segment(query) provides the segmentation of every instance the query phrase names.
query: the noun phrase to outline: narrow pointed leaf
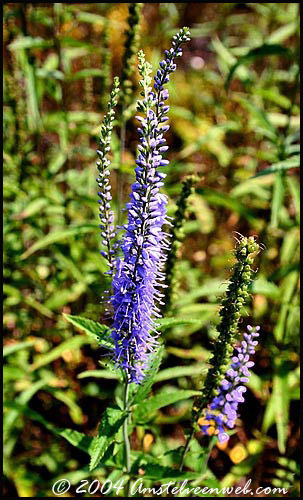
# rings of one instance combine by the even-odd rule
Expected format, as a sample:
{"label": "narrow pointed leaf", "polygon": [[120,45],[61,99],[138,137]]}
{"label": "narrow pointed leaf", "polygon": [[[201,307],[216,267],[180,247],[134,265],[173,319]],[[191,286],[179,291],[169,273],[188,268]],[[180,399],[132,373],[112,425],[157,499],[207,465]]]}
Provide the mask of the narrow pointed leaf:
{"label": "narrow pointed leaf", "polygon": [[110,336],[110,328],[107,326],[94,321],[90,319],[84,318],[80,316],[75,316],[67,314],[63,314],[64,316],[69,322],[82,331],[83,331],[91,338],[96,341],[100,345],[107,348],[113,348],[113,342]]}
{"label": "narrow pointed leaf", "polygon": [[90,471],[97,467],[100,461],[104,455],[109,446],[113,443],[118,432],[124,421],[127,416],[121,409],[113,405],[108,406],[103,415],[100,424],[98,434],[99,434],[93,441],[91,449]]}

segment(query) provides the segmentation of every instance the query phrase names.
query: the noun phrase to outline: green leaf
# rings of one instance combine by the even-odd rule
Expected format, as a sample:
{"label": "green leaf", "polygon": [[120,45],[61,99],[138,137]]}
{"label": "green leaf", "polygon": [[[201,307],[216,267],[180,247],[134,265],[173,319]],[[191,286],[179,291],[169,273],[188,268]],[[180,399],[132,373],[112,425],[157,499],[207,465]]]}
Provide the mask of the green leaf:
{"label": "green leaf", "polygon": [[[227,285],[225,285],[221,280],[213,279],[206,280],[204,285],[196,287],[191,291],[187,292],[186,294],[176,301],[176,306],[182,307],[188,304],[191,304],[202,297],[208,297],[213,295],[218,296],[222,295],[226,290]],[[195,322],[199,322],[199,319],[188,318],[184,318],[184,320]],[[203,322],[200,320],[201,324]]]}
{"label": "green leaf", "polygon": [[30,62],[28,58],[27,51],[22,49],[19,54],[20,65],[24,73],[25,79],[24,77],[25,83],[27,104],[26,108],[27,112],[27,118],[29,131],[34,133],[40,131],[41,127],[41,119],[39,107],[39,101],[38,97],[36,81],[35,68]]}
{"label": "green leaf", "polygon": [[285,192],[285,181],[284,176],[280,173],[278,173],[275,178],[273,189],[273,193],[271,209],[271,215],[270,226],[273,228],[277,228],[279,224],[281,209],[283,205],[284,198]]}
{"label": "green leaf", "polygon": [[105,17],[95,13],[89,12],[80,11],[78,12],[77,13],[77,20],[80,22],[84,22],[93,24],[97,24],[102,26],[106,23],[106,19]]}
{"label": "green leaf", "polygon": [[287,435],[287,429],[289,410],[289,392],[288,388],[287,377],[288,371],[281,367],[278,372],[278,373],[274,375],[273,382],[273,396],[274,414],[277,428],[278,438],[278,446],[280,453],[285,454]]}
{"label": "green leaf", "polygon": [[119,379],[118,375],[117,375],[109,370],[88,370],[80,373],[77,377],[77,378],[81,379],[91,377],[95,378],[108,379],[117,380]]}
{"label": "green leaf", "polygon": [[247,195],[252,195],[261,200],[270,201],[271,195],[268,189],[267,190],[267,186],[272,184],[271,178],[262,177],[260,178],[251,178],[242,182],[238,184],[232,189],[231,188],[230,194],[234,197],[238,198]]}
{"label": "green leaf", "polygon": [[173,326],[184,325],[201,324],[201,320],[197,319],[189,318],[164,318],[157,320],[156,325],[157,330],[164,331],[168,329]]}
{"label": "green leaf", "polygon": [[10,50],[30,49],[35,48],[39,48],[39,49],[53,46],[53,42],[49,40],[46,40],[40,37],[22,36],[24,37],[19,37],[12,42],[9,46]]}
{"label": "green leaf", "polygon": [[152,479],[157,481],[161,480],[169,481],[173,481],[192,480],[200,478],[200,473],[190,472],[181,472],[175,469],[168,467],[164,467],[160,465],[156,464],[148,464],[140,466],[145,470],[143,478],[146,479]]}
{"label": "green leaf", "polygon": [[89,232],[95,231],[98,227],[97,224],[83,224],[83,225],[72,227],[65,230],[59,231],[52,231],[48,234],[40,239],[21,255],[21,259],[25,259],[37,251],[63,240],[67,238],[79,235],[82,235]]}
{"label": "green leaf", "polygon": [[94,438],[92,445],[91,452],[91,459],[89,467],[91,471],[97,466],[104,455],[109,446],[113,443],[118,432],[124,421],[127,416],[121,409],[113,405],[109,405],[105,411],[102,417],[100,424],[98,433],[98,437]]}
{"label": "green leaf", "polygon": [[69,429],[57,429],[56,428],[55,433],[59,435],[65,439],[71,444],[76,447],[85,452],[90,453],[91,451],[93,441],[93,437],[86,435],[75,430]]}
{"label": "green leaf", "polygon": [[[223,63],[223,67],[225,72],[229,71],[232,66],[236,64],[237,60],[236,57],[232,54],[231,50],[226,47],[226,44],[223,44],[217,36],[212,41],[212,46],[219,56]],[[248,80],[250,75],[248,68],[241,66],[243,67],[236,68],[238,77],[243,81]]]}
{"label": "green leaf", "polygon": [[250,292],[254,294],[258,294],[266,296],[273,298],[279,298],[280,294],[280,290],[278,286],[262,277],[259,278],[253,281],[249,288]]}
{"label": "green leaf", "polygon": [[256,174],[253,178],[271,174],[285,171],[292,168],[298,168],[300,165],[300,155],[296,155],[287,159],[273,164],[269,167],[262,170]]}
{"label": "green leaf", "polygon": [[279,93],[276,88],[266,89],[261,88],[255,90],[255,94],[258,95],[262,96],[263,98],[272,102],[284,109],[289,109],[291,105],[291,101],[285,96]]}
{"label": "green leaf", "polygon": [[219,192],[206,188],[197,188],[196,191],[198,194],[204,197],[205,200],[211,204],[221,206],[226,208],[232,211],[237,213],[247,220],[255,229],[260,229],[263,224],[261,220],[257,219],[256,215],[252,211],[242,204],[237,200],[224,193]]}
{"label": "green leaf", "polygon": [[281,266],[288,266],[292,263],[295,256],[299,248],[300,240],[300,233],[299,228],[295,227],[287,232],[284,237],[280,252],[280,260]]}
{"label": "green leaf", "polygon": [[39,78],[47,80],[55,79],[56,80],[64,80],[64,73],[61,71],[53,69],[41,68],[37,68],[36,72],[36,76]]}
{"label": "green leaf", "polygon": [[36,213],[41,213],[42,209],[46,206],[48,205],[48,200],[44,198],[38,198],[34,200],[33,200],[23,209],[21,213],[20,213],[13,218],[18,219],[24,219],[32,216],[38,214]]}
{"label": "green leaf", "polygon": [[86,337],[79,335],[80,336],[73,337],[60,343],[59,345],[47,353],[36,356],[34,363],[30,366],[30,370],[33,371],[39,368],[48,364],[62,356],[65,351],[74,350],[80,348],[84,344],[89,343]]}
{"label": "green leaf", "polygon": [[3,351],[3,357],[7,356],[25,348],[33,346],[35,343],[35,341],[27,341],[23,342],[20,342],[4,346]]}
{"label": "green leaf", "polygon": [[249,381],[247,385],[258,398],[262,398],[263,382],[262,378],[257,375],[253,372],[251,372],[251,377],[250,375]]}
{"label": "green leaf", "polygon": [[159,372],[155,377],[155,382],[161,382],[163,381],[181,377],[188,376],[192,377],[193,376],[202,374],[205,369],[200,363],[192,365],[184,366],[177,366],[165,369]]}
{"label": "green leaf", "polygon": [[239,97],[237,100],[249,111],[254,120],[258,126],[257,130],[260,132],[272,142],[276,144],[278,140],[278,132],[275,126],[271,121],[265,111],[257,107],[254,103],[250,101],[246,98]]}
{"label": "green leaf", "polygon": [[237,61],[230,69],[224,85],[227,90],[229,86],[235,72],[240,65],[245,65],[263,57],[276,55],[284,57],[290,58],[292,54],[291,50],[281,45],[277,44],[264,44],[259,47],[249,50],[248,53],[238,59]]}
{"label": "green leaf", "polygon": [[24,404],[25,403],[21,404],[20,402],[9,401],[11,402],[4,402],[4,407],[14,410],[18,414],[23,414],[29,418],[39,422],[43,425],[49,430],[55,434],[65,439],[71,444],[76,447],[85,452],[90,453],[93,440],[93,437],[86,435],[75,430],[69,429],[64,429],[56,428],[53,424],[48,421],[41,415]]}
{"label": "green leaf", "polygon": [[162,359],[164,352],[164,347],[160,346],[158,350],[153,353],[150,357],[149,366],[145,374],[144,380],[137,390],[133,404],[140,403],[145,400],[145,399],[149,393],[154,382],[155,377],[159,369]]}
{"label": "green leaf", "polygon": [[78,282],[73,284],[70,288],[66,288],[57,290],[46,300],[45,305],[48,308],[52,310],[61,310],[64,305],[75,301],[85,292],[86,288],[86,284],[82,282]]}
{"label": "green leaf", "polygon": [[298,282],[299,273],[294,270],[289,273],[283,280],[282,286],[280,286],[281,290],[281,306],[278,318],[275,325],[273,333],[277,342],[282,342],[285,337],[285,327],[287,319],[288,314],[290,309],[293,295]]}
{"label": "green leaf", "polygon": [[[28,388],[24,390],[15,398],[15,402],[20,405],[27,405],[36,392],[38,391],[46,385],[47,385],[47,381],[43,379],[44,380],[39,380],[32,384]],[[14,427],[19,414],[19,409],[14,408],[4,415],[4,437],[7,438],[10,434],[11,429]]]}
{"label": "green leaf", "polygon": [[57,173],[64,164],[67,158],[67,156],[65,152],[60,150],[55,150],[57,151],[53,151],[50,159],[48,165],[48,173],[53,175]]}
{"label": "green leaf", "polygon": [[299,27],[299,22],[300,21],[296,20],[284,25],[283,25],[276,30],[272,33],[271,33],[267,39],[267,43],[271,44],[275,44],[283,42],[288,38],[294,34],[295,34]]}
{"label": "green leaf", "polygon": [[161,408],[177,402],[181,400],[185,400],[190,398],[201,394],[200,391],[186,390],[175,390],[177,391],[167,392],[165,391],[157,394],[145,402],[141,403],[136,409],[134,413],[134,421],[144,421],[149,420],[151,415],[157,410]]}
{"label": "green leaf", "polygon": [[82,331],[83,331],[100,345],[107,348],[113,348],[113,341],[110,337],[110,328],[107,326],[86,318],[79,316],[75,316],[67,314],[62,314],[69,322]]}
{"label": "green leaf", "polygon": [[300,223],[300,210],[301,206],[300,191],[300,184],[298,179],[293,176],[287,176],[286,180],[288,187],[289,191],[291,194],[294,207],[296,214],[296,218],[298,223]]}
{"label": "green leaf", "polygon": [[53,396],[57,399],[62,402],[68,407],[70,416],[74,423],[81,425],[83,422],[83,413],[80,407],[75,400],[77,397],[76,393],[71,390],[65,391],[52,388],[51,387],[50,391]]}
{"label": "green leaf", "polygon": [[267,434],[268,429],[274,424],[275,420],[275,405],[274,396],[275,395],[271,394],[267,402],[263,418],[262,425],[262,431]]}
{"label": "green leaf", "polygon": [[85,69],[77,71],[77,72],[70,76],[69,76],[68,80],[72,81],[89,77],[102,77],[104,73],[104,72],[102,69],[98,68],[85,68]]}
{"label": "green leaf", "polygon": [[31,296],[23,295],[20,290],[12,286],[5,283],[4,282],[3,289],[4,294],[8,295],[12,297],[13,297],[14,301],[15,304],[22,303],[22,302],[35,309],[41,314],[51,318],[53,315],[52,311],[49,309],[44,305],[38,302],[35,298]]}

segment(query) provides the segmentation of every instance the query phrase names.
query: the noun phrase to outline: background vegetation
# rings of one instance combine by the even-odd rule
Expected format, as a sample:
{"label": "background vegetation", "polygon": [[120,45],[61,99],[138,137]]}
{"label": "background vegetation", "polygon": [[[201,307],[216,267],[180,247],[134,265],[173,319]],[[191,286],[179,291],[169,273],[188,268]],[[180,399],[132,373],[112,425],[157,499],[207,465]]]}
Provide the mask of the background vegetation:
{"label": "background vegetation", "polygon": [[[170,84],[171,100],[169,142],[171,163],[165,189],[170,198],[169,213],[173,216],[184,176],[194,173],[200,177],[196,191],[191,197],[178,266],[179,289],[173,301],[173,316],[190,320],[162,331],[166,338],[166,353],[154,390],[191,389],[201,388],[218,318],[218,306],[232,263],[235,230],[245,235],[256,235],[265,248],[258,260],[258,277],[251,290],[252,299],[243,319],[243,330],[246,324],[261,324],[260,344],[246,402],[241,411],[241,424],[227,446],[213,449],[203,483],[210,486],[242,484],[251,476],[254,486],[284,485],[292,496],[298,496],[299,305],[299,185],[298,175],[299,103],[299,3],[154,3],[144,4],[140,45],[155,68],[176,29],[187,24],[193,34]],[[54,4],[7,3],[4,7],[4,347],[5,362],[4,377],[5,413],[4,417],[5,497],[53,496],[51,488],[55,480],[64,476],[77,486],[81,478],[106,478],[111,471],[101,466],[93,472],[88,472],[87,455],[60,437],[58,429],[68,427],[93,435],[103,410],[111,400],[117,385],[106,370],[100,379],[87,371],[99,369],[103,353],[86,335],[67,322],[62,313],[80,314],[95,320],[102,320],[103,308],[99,300],[106,286],[104,279],[105,264],[99,254],[102,245],[99,238],[95,160],[99,131],[112,77],[122,71],[124,31],[127,27],[128,5],[118,3]],[[183,428],[189,424],[190,404],[185,401],[158,410],[150,421],[132,431],[132,450],[143,449],[155,458],[166,453],[167,465],[174,464],[171,450],[185,444]],[[121,165],[119,159],[119,126],[114,130],[112,183],[116,192],[117,170],[124,172],[124,202],[132,180],[137,137],[133,107],[129,107],[125,150]],[[198,470],[199,435],[186,461],[187,470]],[[169,367],[179,364],[178,374]]]}

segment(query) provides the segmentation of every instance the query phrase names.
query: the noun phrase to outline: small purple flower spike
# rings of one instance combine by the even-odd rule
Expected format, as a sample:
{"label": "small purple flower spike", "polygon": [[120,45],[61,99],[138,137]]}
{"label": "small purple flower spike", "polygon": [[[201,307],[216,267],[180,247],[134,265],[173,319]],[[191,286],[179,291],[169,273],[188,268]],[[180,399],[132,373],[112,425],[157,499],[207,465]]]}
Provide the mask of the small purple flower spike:
{"label": "small purple flower spike", "polygon": [[[228,441],[229,437],[225,430],[227,428],[232,429],[238,416],[238,404],[244,402],[244,397],[243,395],[246,391],[246,387],[243,385],[249,381],[250,373],[249,369],[255,364],[249,360],[251,355],[255,353],[255,348],[259,342],[256,339],[259,335],[260,326],[254,328],[249,325],[247,328],[248,332],[243,335],[244,339],[239,347],[235,348],[236,354],[232,359],[231,368],[226,372],[225,377],[220,384],[218,396],[214,397],[206,410],[201,429],[203,434],[208,435],[210,427],[215,426],[218,436],[218,440],[222,443]],[[211,421],[208,425],[205,421]]]}

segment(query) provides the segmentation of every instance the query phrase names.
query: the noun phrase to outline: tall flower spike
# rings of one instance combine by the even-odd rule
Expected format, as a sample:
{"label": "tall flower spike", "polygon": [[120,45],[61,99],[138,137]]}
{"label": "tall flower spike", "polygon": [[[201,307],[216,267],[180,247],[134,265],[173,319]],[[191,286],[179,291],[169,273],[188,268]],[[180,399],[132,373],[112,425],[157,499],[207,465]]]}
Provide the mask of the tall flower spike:
{"label": "tall flower spike", "polygon": [[117,259],[116,272],[113,278],[113,295],[111,299],[114,311],[113,331],[112,335],[115,344],[114,357],[116,362],[126,373],[129,381],[139,383],[143,378],[149,355],[157,345],[155,324],[153,318],[160,316],[158,306],[163,295],[158,291],[163,285],[164,276],[162,271],[165,261],[165,251],[168,247],[167,235],[162,230],[163,225],[168,223],[166,212],[167,197],[159,192],[166,174],[158,171],[158,167],[166,166],[169,162],[162,157],[162,153],[168,149],[163,134],[169,127],[163,124],[166,120],[169,107],[164,105],[169,93],[163,88],[169,79],[169,74],[177,68],[173,60],[182,53],[180,46],[183,42],[188,40],[188,30],[184,28],[173,38],[173,48],[168,51],[166,59],[160,63],[160,68],[155,78],[154,93],[151,87],[151,67],[145,60],[143,52],[138,53],[143,100],[138,101],[137,110],[144,112],[145,117],[137,117],[141,124],[138,130],[140,135],[136,171],[136,180],[132,187],[130,202],[126,204],[128,211],[128,219],[122,244],[123,259]]}
{"label": "tall flower spike", "polygon": [[194,186],[199,180],[197,176],[193,175],[188,175],[182,183],[182,189],[176,203],[177,209],[174,218],[174,222],[171,234],[172,243],[168,253],[165,267],[166,283],[167,286],[164,293],[164,302],[163,311],[168,312],[170,311],[171,303],[174,298],[177,294],[178,287],[177,270],[178,251],[182,245],[182,241],[184,238],[184,233],[183,228],[186,218],[186,212],[188,207],[190,195],[194,192]]}
{"label": "tall flower spike", "polygon": [[115,251],[112,244],[112,240],[115,238],[114,219],[114,214],[111,208],[111,187],[109,181],[110,169],[109,171],[110,161],[107,156],[110,150],[111,137],[115,115],[114,109],[117,103],[117,98],[119,91],[119,81],[118,77],[115,77],[113,87],[108,104],[108,109],[101,126],[100,149],[96,151],[98,156],[97,167],[99,172],[99,176],[96,180],[99,187],[99,215],[101,223],[100,226],[103,246],[105,246],[105,250],[100,252],[107,261],[109,266],[108,273],[112,274],[114,262],[113,258]]}
{"label": "tall flower spike", "polygon": [[244,339],[239,347],[235,348],[235,354],[232,359],[232,363],[230,368],[226,373],[219,387],[219,393],[211,402],[204,412],[204,416],[200,418],[198,422],[201,427],[202,433],[206,435],[218,434],[218,438],[219,442],[224,442],[229,440],[229,436],[225,429],[232,429],[238,416],[237,412],[239,403],[245,402],[243,394],[247,391],[244,385],[249,381],[250,373],[249,369],[255,364],[250,360],[250,356],[255,353],[255,348],[259,342],[256,339],[259,335],[260,326],[257,326],[253,329],[250,325],[247,327],[248,333],[244,333]]}
{"label": "tall flower spike", "polygon": [[197,399],[193,407],[193,415],[194,421],[211,399],[219,394],[219,388],[221,381],[225,378],[225,373],[229,366],[229,362],[236,339],[236,335],[238,330],[238,324],[240,317],[240,311],[249,295],[248,291],[248,287],[252,281],[252,270],[251,266],[254,260],[254,256],[259,250],[259,246],[253,237],[241,237],[236,246],[235,254],[236,260],[231,278],[224,298],[220,312],[221,320],[217,328],[219,334],[215,344],[212,358],[210,360],[211,367],[208,371],[201,397]]}
{"label": "tall flower spike", "polygon": [[124,46],[125,46],[125,51],[123,57],[122,66],[123,68],[121,76],[121,97],[120,99],[122,110],[128,105],[130,104],[133,87],[132,81],[130,80],[134,71],[134,65],[135,55],[138,49],[139,34],[141,14],[143,3],[130,3],[129,7],[128,28],[125,32],[126,38]]}

